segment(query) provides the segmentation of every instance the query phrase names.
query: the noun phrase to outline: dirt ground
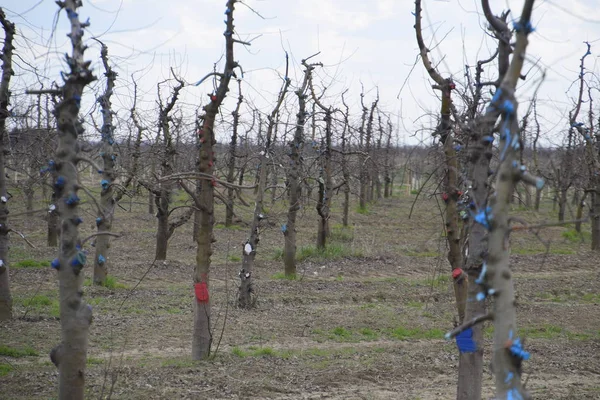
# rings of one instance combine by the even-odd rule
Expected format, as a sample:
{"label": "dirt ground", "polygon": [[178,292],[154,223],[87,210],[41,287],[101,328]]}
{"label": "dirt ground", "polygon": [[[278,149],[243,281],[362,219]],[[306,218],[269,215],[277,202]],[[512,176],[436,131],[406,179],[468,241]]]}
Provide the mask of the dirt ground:
{"label": "dirt ground", "polygon": [[[211,274],[215,358],[197,363],[191,360],[192,308],[192,277],[195,249],[191,236],[191,223],[177,231],[170,242],[169,261],[153,264],[155,218],[149,214],[143,197],[123,202],[114,225],[122,237],[113,241],[110,257],[111,288],[85,286],[86,299],[95,309],[90,335],[86,386],[89,398],[138,399],[228,399],[251,398],[288,399],[451,399],[455,397],[458,352],[454,343],[443,340],[443,334],[453,327],[454,305],[438,205],[432,198],[419,201],[411,218],[407,218],[415,195],[401,189],[394,198],[382,200],[360,214],[353,204],[350,229],[340,228],[340,208],[334,209],[331,254],[318,256],[308,247],[299,252],[307,258],[299,264],[298,280],[282,279],[283,264],[277,257],[284,242],[279,228],[285,216],[282,204],[269,209],[269,223],[262,232],[256,273],[257,309],[248,312],[234,308],[241,252],[248,230],[242,223],[231,229],[218,224]],[[600,399],[600,257],[588,251],[590,237],[573,235],[573,228],[569,226],[544,228],[538,235],[519,233],[512,238],[513,264],[518,300],[519,329],[532,358],[524,364],[526,384],[535,399]],[[14,290],[15,320],[0,323],[0,399],[55,399],[58,374],[47,353],[60,341],[56,273],[47,266],[56,251],[45,246],[45,224],[40,216],[28,221],[18,219],[14,223],[37,248],[32,249],[16,236],[11,236],[11,279]],[[312,206],[304,208],[299,233],[302,247],[315,242],[317,226],[316,213]],[[515,213],[531,222],[555,219],[551,204],[545,203],[540,214],[515,206]],[[82,237],[93,232],[94,211],[87,203]],[[493,380],[487,368],[484,374],[484,399],[492,398]],[[492,327],[486,326],[485,353],[489,363]],[[249,208],[238,211],[242,220],[249,221]],[[85,267],[86,277],[91,276],[91,267]],[[548,252],[543,241],[550,243]]]}

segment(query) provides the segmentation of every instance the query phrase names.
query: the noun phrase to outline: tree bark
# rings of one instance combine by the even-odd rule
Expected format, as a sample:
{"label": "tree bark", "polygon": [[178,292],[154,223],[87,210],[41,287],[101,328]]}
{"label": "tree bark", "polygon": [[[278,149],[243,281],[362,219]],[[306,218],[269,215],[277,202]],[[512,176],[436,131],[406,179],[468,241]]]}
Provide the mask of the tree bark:
{"label": "tree bark", "polygon": [[591,201],[592,201],[591,214],[591,231],[592,236],[591,241],[591,249],[596,251],[600,251],[600,178],[593,179],[594,187],[594,192],[592,192],[592,196]]}
{"label": "tree bark", "polygon": [[560,190],[558,204],[559,208],[558,215],[558,221],[560,222],[564,222],[567,205],[568,197],[567,199],[568,189],[566,188],[561,188]]}
{"label": "tree bark", "polygon": [[78,177],[78,136],[84,131],[78,117],[82,93],[86,85],[95,79],[83,58],[85,48],[82,43],[83,25],[78,18],[77,9],[80,2],[73,0],[66,0],[58,6],[66,11],[71,27],[69,36],[73,47],[72,55],[67,57],[70,70],[65,76],[66,82],[62,89],[62,99],[57,105],[55,110],[58,126],[58,147],[56,153],[56,163],[53,172],[55,179],[54,186],[57,193],[57,209],[61,224],[61,233],[58,257],[52,264],[58,271],[60,310],[60,319],[62,338],[61,344],[54,348],[50,357],[59,370],[59,400],[78,400],[84,398],[84,390],[88,335],[92,317],[91,307],[84,302],[82,286],[84,277],[81,271],[85,263],[85,254],[82,250],[77,227],[82,220],[79,216]]}
{"label": "tree bark", "polygon": [[539,188],[543,187],[543,181],[530,176],[520,164],[520,131],[517,118],[518,103],[515,98],[514,92],[521,74],[528,42],[528,34],[532,31],[530,19],[534,1],[526,0],[516,31],[516,41],[513,56],[508,70],[482,120],[494,123],[501,116],[499,149],[502,149],[495,187],[496,195],[491,203],[480,206],[476,220],[489,230],[489,251],[486,264],[483,268],[480,279],[482,290],[479,300],[488,296],[494,296],[493,310],[494,330],[493,358],[492,362],[496,385],[496,397],[501,398],[530,398],[525,390],[521,381],[521,363],[529,356],[522,348],[517,330],[514,288],[510,266],[510,252],[508,241],[510,231],[509,220],[509,205],[516,185],[520,180]]}
{"label": "tree bark", "polygon": [[[102,150],[101,154],[103,162],[100,205],[97,216],[96,225],[99,233],[103,232],[107,233],[111,233],[115,204],[113,184],[116,179],[116,172],[114,166],[116,157],[113,147],[114,142],[112,118],[113,114],[111,107],[111,99],[117,75],[108,64],[108,48],[102,43],[101,56],[105,70],[106,84],[106,88],[104,94],[97,100],[100,104],[103,118],[102,135]],[[108,266],[110,242],[110,235],[99,235],[96,239],[93,282],[97,285],[104,285],[108,274]]]}
{"label": "tree bark", "polygon": [[10,81],[14,71],[12,68],[12,57],[14,48],[13,43],[15,32],[15,25],[6,19],[4,10],[0,7],[0,23],[2,24],[5,35],[1,56],[2,62],[2,76],[0,82],[0,321],[8,320],[12,318],[12,299],[10,287],[8,253],[9,248],[8,227],[8,216],[9,212],[7,203],[9,198],[7,190],[5,161],[5,141],[7,140],[6,119],[10,115],[8,108],[10,101]]}
{"label": "tree bark", "polygon": [[239,288],[238,299],[238,307],[246,309],[254,308],[255,300],[253,297],[253,281],[254,263],[257,251],[259,239],[259,230],[261,221],[265,218],[263,207],[265,193],[267,185],[267,167],[269,162],[272,144],[274,138],[279,112],[288,90],[291,81],[288,77],[288,69],[287,67],[288,57],[286,52],[286,71],[283,85],[280,91],[276,105],[268,117],[268,124],[264,148],[260,155],[260,174],[254,212],[249,235],[243,250],[242,270],[238,273],[241,281]]}
{"label": "tree bark", "polygon": [[[238,80],[238,101],[235,109],[232,113],[233,117],[233,123],[231,139],[229,146],[229,157],[227,167],[227,182],[233,184],[235,179],[236,156],[236,152],[238,136],[238,131],[240,112],[241,105],[243,101],[243,97],[241,89],[241,80]],[[229,186],[227,189],[227,200],[226,209],[225,226],[228,227],[232,225],[234,213],[234,196],[235,192],[233,187]]]}
{"label": "tree bark", "polygon": [[282,226],[282,232],[284,236],[284,252],[283,256],[285,276],[291,277],[296,275],[296,261],[295,257],[297,248],[296,243],[296,223],[297,213],[300,208],[301,200],[301,188],[300,173],[302,165],[302,160],[301,155],[304,142],[304,128],[306,121],[306,102],[307,96],[306,92],[308,85],[308,77],[314,67],[308,64],[305,67],[304,75],[302,84],[295,92],[298,99],[298,112],[296,115],[296,126],[293,139],[289,144],[290,148],[289,154],[290,160],[290,165],[288,169],[287,176],[289,196],[289,205],[286,224]]}
{"label": "tree bark", "polygon": [[[211,316],[211,311],[209,293],[209,275],[212,251],[214,216],[214,180],[201,179],[201,191],[196,200],[196,205],[200,210],[200,221],[197,244],[196,263],[193,280],[195,289],[194,310],[194,323],[192,343],[192,358],[196,360],[207,358],[210,354],[212,335],[210,330]],[[215,118],[226,95],[231,77],[234,75],[234,69],[239,65],[234,60],[233,48],[234,44],[233,36],[234,32],[233,16],[235,0],[228,0],[226,7],[226,30],[224,34],[226,43],[225,64],[223,73],[220,77],[220,82],[215,94],[211,96],[210,102],[204,107],[203,125],[201,131],[198,169],[200,173],[214,175],[214,158],[213,147],[216,142],[214,131]]]}

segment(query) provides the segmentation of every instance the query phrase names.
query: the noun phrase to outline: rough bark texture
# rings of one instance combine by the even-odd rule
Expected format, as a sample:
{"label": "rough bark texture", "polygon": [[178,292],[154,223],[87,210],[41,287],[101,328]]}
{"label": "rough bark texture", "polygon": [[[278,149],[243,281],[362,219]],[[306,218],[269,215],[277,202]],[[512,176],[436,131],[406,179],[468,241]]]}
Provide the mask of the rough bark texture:
{"label": "rough bark texture", "polygon": [[[373,130],[373,124],[374,114],[379,100],[378,96],[371,106],[366,122],[366,127],[364,135],[364,144],[363,151],[366,155],[366,157],[361,165],[360,178],[360,208],[365,209],[368,201],[372,200],[370,193],[370,182],[372,178],[372,169],[373,161],[371,158],[371,145]],[[365,115],[363,108],[363,116]]]}
{"label": "rough bark texture", "polygon": [[290,165],[288,169],[287,176],[289,196],[289,205],[286,224],[282,226],[282,232],[284,236],[284,255],[283,253],[285,275],[289,277],[296,275],[296,224],[297,213],[300,208],[301,196],[301,187],[300,176],[302,165],[302,160],[301,155],[304,142],[304,126],[306,122],[306,102],[307,96],[306,92],[308,85],[308,77],[314,67],[310,65],[305,65],[304,77],[301,85],[295,92],[298,99],[298,112],[296,116],[296,126],[293,139],[289,144],[290,148],[289,154],[290,160]]}
{"label": "rough bark texture", "polygon": [[[201,179],[201,191],[197,199],[197,205],[200,210],[199,229],[197,242],[196,265],[193,278],[196,291],[196,296],[194,300],[194,324],[192,346],[192,359],[203,359],[209,356],[212,342],[212,337],[210,329],[210,321],[211,315],[209,293],[209,274],[212,251],[214,214],[213,180]],[[213,147],[216,142],[214,132],[215,118],[228,90],[229,83],[234,74],[234,69],[239,65],[234,60],[234,42],[233,38],[234,30],[234,10],[235,0],[228,0],[226,7],[226,30],[224,34],[226,43],[224,72],[219,75],[220,81],[215,94],[211,95],[211,100],[204,108],[203,125],[201,131],[198,169],[201,174],[214,175],[214,156]]]}
{"label": "rough bark texture", "polygon": [[[100,205],[96,221],[98,232],[111,232],[115,206],[115,200],[113,196],[114,191],[113,187],[116,177],[116,172],[114,167],[116,156],[113,149],[114,139],[113,134],[114,128],[112,121],[111,99],[117,75],[108,64],[108,50],[106,45],[102,44],[101,56],[105,71],[106,83],[105,93],[97,100],[101,107],[103,121],[103,125],[101,130],[102,138],[102,148],[101,155],[103,163],[101,186],[101,192]],[[110,235],[100,235],[96,238],[95,245],[96,252],[94,260],[94,268],[93,283],[99,285],[104,285],[108,274],[108,265],[110,242]]]}
{"label": "rough bark texture", "polygon": [[[168,241],[172,233],[169,221],[170,214],[171,194],[174,187],[173,183],[168,180],[160,182],[158,187],[154,192],[154,200],[157,211],[157,223],[156,246],[155,256],[156,260],[167,260]],[[171,119],[170,114],[174,107],[180,92],[184,85],[183,81],[179,80],[177,84],[173,89],[173,93],[171,98],[164,108],[161,103],[159,118],[159,132],[162,133],[161,164],[161,176],[166,177],[172,175],[174,168],[174,160],[176,152],[173,142],[170,123]]]}
{"label": "rough bark texture", "polygon": [[[446,206],[445,213],[445,224],[448,249],[447,257],[452,271],[454,290],[459,323],[463,323],[465,318],[469,285],[467,275],[462,272],[463,260],[461,229],[461,222],[458,210],[458,203],[461,193],[459,189],[459,165],[458,156],[455,146],[451,119],[452,91],[455,86],[451,79],[444,79],[432,65],[422,37],[421,22],[421,0],[416,0],[415,5],[415,27],[417,42],[419,46],[422,61],[430,77],[435,83],[434,88],[440,90],[442,94],[441,99],[440,122],[434,133],[439,139],[443,146],[446,168],[443,185],[444,189],[443,198]],[[458,399],[478,399],[481,395],[481,379],[480,370],[475,369],[481,365],[482,349],[474,352],[474,360],[466,359],[461,351],[459,359],[459,370]],[[468,390],[464,386],[465,382],[469,386]],[[476,334],[480,339],[481,331]]]}
{"label": "rough bark texture", "polygon": [[[343,203],[343,210],[342,223],[344,227],[347,227],[349,222],[350,191],[350,174],[346,152],[348,147],[348,143],[349,113],[349,107],[346,103],[344,97],[345,91],[342,95],[342,102],[345,106],[344,123],[343,129],[341,135],[341,145],[342,157],[341,161],[342,175],[344,180],[343,185],[344,194]],[[386,192],[387,194],[388,186],[386,181]]]}
{"label": "rough bark texture", "polygon": [[[238,101],[235,110],[232,112],[233,120],[231,139],[229,146],[229,157],[227,167],[227,183],[234,184],[235,177],[236,157],[236,152],[238,136],[238,132],[240,112],[241,105],[243,101],[243,97],[241,89],[241,80],[238,80]],[[225,222],[225,226],[228,227],[232,225],[234,213],[234,196],[235,192],[233,187],[229,186],[227,189],[227,198]]]}
{"label": "rough bark texture", "polygon": [[392,133],[393,129],[391,121],[388,120],[388,128],[386,144],[385,152],[384,171],[384,198],[391,197],[392,192],[391,188],[392,178],[391,179],[392,174],[391,170],[393,167],[391,160],[391,154],[392,148],[391,143]]}
{"label": "rough bark texture", "polygon": [[591,249],[596,251],[600,251],[600,178],[596,177],[593,181],[593,191],[591,201],[592,201],[591,214],[591,228],[592,232],[591,245]]}
{"label": "rough bark texture", "polygon": [[362,152],[360,159],[359,184],[359,206],[360,210],[366,210],[367,204],[366,182],[367,178],[367,172],[366,167],[367,159],[367,155],[364,144],[365,140],[365,128],[369,110],[364,103],[364,89],[361,93],[360,98],[362,109],[361,120],[361,124],[359,130],[359,147]]}
{"label": "rough bark texture", "polygon": [[[148,129],[142,126],[137,116],[136,108],[137,102],[137,84],[132,75],[134,87],[134,95],[133,104],[130,110],[130,116],[135,128],[135,139],[133,143],[133,148],[130,148],[131,154],[131,163],[130,168],[124,181],[120,184],[120,188],[114,195],[114,202],[118,203],[126,193],[126,190],[129,188],[133,181],[138,179],[139,162],[141,155],[141,145],[143,137],[143,133]],[[137,194],[137,181],[134,190]],[[130,142],[128,139],[128,147],[130,146]]]}
{"label": "rough bark texture", "polygon": [[57,3],[67,14],[71,29],[69,35],[72,45],[72,55],[66,57],[70,70],[65,76],[66,81],[62,91],[62,98],[55,110],[58,127],[58,146],[53,174],[56,178],[54,184],[58,196],[57,207],[61,225],[61,234],[58,258],[53,261],[53,266],[58,269],[59,292],[62,341],[51,353],[51,358],[59,370],[59,400],[78,400],[84,398],[84,388],[88,335],[92,317],[91,307],[84,302],[82,286],[84,277],[81,271],[85,263],[85,255],[82,250],[77,227],[81,221],[79,214],[78,179],[78,136],[84,131],[78,117],[84,87],[95,79],[88,67],[90,63],[83,60],[85,48],[82,43],[83,25],[79,20],[76,12],[80,2],[72,0]]}
{"label": "rough bark texture", "polygon": [[520,77],[528,42],[528,34],[532,31],[530,19],[534,1],[526,0],[520,20],[517,24],[514,54],[508,70],[485,115],[481,119],[495,121],[500,115],[500,163],[496,180],[496,195],[493,202],[480,206],[478,221],[489,230],[489,246],[487,263],[480,277],[483,289],[482,296],[493,295],[495,299],[493,307],[494,329],[493,362],[492,361],[496,384],[496,393],[498,398],[529,398],[521,381],[521,363],[527,356],[523,351],[517,333],[514,287],[510,265],[510,253],[508,241],[510,231],[509,220],[509,211],[510,203],[516,184],[521,181],[541,187],[544,182],[529,176],[520,164],[520,133],[517,116],[518,105],[514,94],[517,82]]}
{"label": "rough bark texture", "polygon": [[268,117],[268,125],[266,134],[264,147],[260,154],[260,162],[258,188],[255,200],[255,206],[248,239],[247,240],[242,251],[242,268],[239,273],[240,283],[238,297],[238,307],[248,309],[253,307],[255,303],[255,298],[253,298],[253,281],[254,263],[260,238],[259,231],[262,220],[266,218],[263,208],[265,191],[267,186],[267,169],[272,149],[272,141],[278,120],[278,115],[288,90],[291,81],[288,77],[287,67],[285,75],[283,86],[280,91],[276,105]]}
{"label": "rough bark texture", "polygon": [[[585,74],[585,60],[587,56],[591,55],[591,47],[590,43],[586,42],[587,47],[586,52],[580,59],[579,90],[578,98],[576,102],[575,107],[570,114],[570,121],[571,130],[576,130],[583,138],[585,145],[585,158],[588,169],[588,173],[590,177],[587,183],[588,187],[588,191],[591,195],[591,211],[590,215],[591,223],[591,250],[600,250],[600,146],[600,137],[594,131],[594,122],[591,89],[588,89],[589,116],[588,126],[581,122],[577,121],[583,102],[583,95],[586,84],[584,80]],[[582,204],[580,204],[577,213],[577,219],[581,220],[581,212]],[[561,210],[564,218],[563,206],[559,212],[559,221],[561,221],[560,216]],[[561,192],[561,205],[563,200]]]}
{"label": "rough bark texture", "polygon": [[321,141],[321,145],[318,150],[319,154],[319,173],[318,184],[319,188],[316,209],[319,216],[319,220],[316,245],[317,249],[325,249],[330,231],[329,224],[331,205],[331,201],[333,194],[333,186],[331,160],[332,138],[332,115],[334,111],[331,107],[327,107],[321,103],[315,93],[312,78],[312,74],[308,74],[308,83],[313,101],[324,113],[325,131]]}
{"label": "rough bark texture", "polygon": [[332,127],[332,111],[329,107],[326,111],[325,120],[326,125],[325,130],[325,135],[322,141],[320,161],[320,175],[318,180],[319,186],[318,200],[316,207],[319,216],[319,220],[316,245],[318,249],[325,249],[330,231],[329,224],[331,205],[331,201],[333,194],[333,190],[331,164],[331,149]]}
{"label": "rough bark texture", "polygon": [[15,25],[6,19],[3,8],[0,8],[0,20],[5,34],[1,57],[2,59],[2,76],[0,82],[0,321],[8,320],[12,318],[12,298],[10,288],[8,254],[8,235],[9,231],[8,226],[8,195],[6,181],[5,158],[5,140],[7,139],[6,120],[9,115],[8,107],[10,100],[10,81],[14,72],[12,68],[13,40],[15,32]]}

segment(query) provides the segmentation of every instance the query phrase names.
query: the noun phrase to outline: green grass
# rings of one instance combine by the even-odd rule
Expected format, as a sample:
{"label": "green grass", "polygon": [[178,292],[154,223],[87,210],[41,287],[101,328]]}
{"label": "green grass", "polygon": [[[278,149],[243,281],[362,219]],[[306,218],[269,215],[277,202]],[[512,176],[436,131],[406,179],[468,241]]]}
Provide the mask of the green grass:
{"label": "green grass", "polygon": [[40,260],[26,259],[13,263],[12,266],[14,268],[45,268],[50,266],[50,261],[44,260]]}
{"label": "green grass", "polygon": [[561,236],[571,243],[577,243],[585,240],[590,242],[591,238],[591,233],[582,231],[583,232],[578,232],[574,229],[569,229],[562,232]]}
{"label": "green grass", "polygon": [[48,295],[43,294],[40,294],[29,297],[15,297],[15,305],[17,305],[40,314],[45,315],[49,315],[58,318],[60,315],[60,311],[58,299],[49,297]]}
{"label": "green grass", "polygon": [[[512,248],[510,253],[517,255],[532,255],[543,254],[547,252],[546,248],[541,247],[537,248]],[[575,254],[576,252],[575,250],[567,248],[563,248],[559,247],[551,246],[548,251],[549,254],[562,255],[566,255]]]}
{"label": "green grass", "polygon": [[377,341],[381,336],[391,339],[401,340],[418,339],[439,339],[443,338],[445,332],[440,329],[434,329],[411,328],[401,327],[380,329],[367,327],[354,330],[339,326],[327,331],[320,329],[314,329],[310,332],[317,337],[314,339],[318,342],[323,342],[327,340],[338,342],[348,342]]}
{"label": "green grass", "polygon": [[287,275],[283,272],[277,272],[271,276],[271,279],[280,280],[297,280],[297,274]]}
{"label": "green grass", "polygon": [[244,350],[236,346],[232,348],[231,353],[236,356],[241,358],[252,357],[274,357],[287,358],[291,355],[291,351],[277,351],[270,347],[261,347],[249,346],[248,350]]}
{"label": "green grass", "polygon": [[[129,287],[128,286],[122,283],[118,282],[117,278],[113,276],[109,275],[108,274],[105,281],[102,285],[98,285],[98,286],[103,287],[114,290],[115,289],[126,289]],[[87,277],[84,281],[83,286],[92,286],[92,279]]]}
{"label": "green grass", "polygon": [[228,258],[229,261],[234,262],[241,262],[242,260],[242,258],[240,256],[236,255],[229,255]]}
{"label": "green grass", "polygon": [[4,376],[10,373],[13,369],[13,368],[10,364],[0,363],[0,376]]}
{"label": "green grass", "polygon": [[363,328],[359,330],[359,333],[363,336],[368,340],[375,340],[379,337],[379,333],[376,331],[370,328]]}
{"label": "green grass", "polygon": [[423,302],[415,301],[410,300],[412,301],[407,301],[405,305],[408,307],[420,309],[421,308],[423,308],[424,304]]}
{"label": "green grass", "polygon": [[329,239],[334,242],[352,242],[354,238],[354,231],[352,226],[345,227],[342,225],[335,225],[331,227]]}
{"label": "green grass", "polygon": [[600,293],[587,293],[582,296],[582,300],[585,302],[592,303],[596,303],[600,302]]}
{"label": "green grass", "polygon": [[99,365],[103,363],[105,361],[102,359],[89,356],[86,361],[87,365]]}
{"label": "green grass", "polygon": [[540,299],[556,303],[574,302],[587,303],[596,303],[600,302],[600,293],[575,293],[569,292],[557,294],[553,293],[544,292],[537,295]]}
{"label": "green grass", "polygon": [[285,251],[281,248],[278,248],[274,250],[272,255],[271,258],[274,261],[278,261],[283,260],[284,252]]}
{"label": "green grass", "polygon": [[332,334],[340,338],[349,338],[352,336],[352,332],[343,327],[337,327],[332,330]]}
{"label": "green grass", "polygon": [[[526,327],[519,330],[522,337],[536,339],[549,339],[566,338],[569,340],[587,340],[592,339],[594,335],[586,333],[580,333],[572,332],[558,326],[550,324],[546,324],[536,327]],[[600,331],[596,336],[600,336]]]}
{"label": "green grass", "polygon": [[197,362],[193,360],[189,359],[173,358],[175,359],[168,359],[161,362],[161,367],[187,368],[193,367],[197,365]]}
{"label": "green grass", "polygon": [[420,252],[412,250],[406,250],[402,252],[407,256],[423,258],[437,257],[441,254],[440,253],[435,251],[424,251]]}
{"label": "green grass", "polygon": [[27,347],[20,349],[15,348],[4,345],[0,345],[0,356],[3,356],[15,358],[20,358],[30,356],[37,356],[39,355],[37,351],[31,347]]}
{"label": "green grass", "polygon": [[[319,249],[314,245],[300,247],[297,251],[295,257],[298,262],[302,262],[309,259],[320,260],[329,260],[347,257],[363,257],[364,255],[361,251],[352,249],[344,244],[334,242],[329,244],[323,249]],[[283,259],[283,249],[276,249],[272,256],[273,260],[278,261]]]}
{"label": "green grass", "polygon": [[178,206],[185,205],[190,199],[190,197],[188,193],[184,190],[178,190],[173,194],[172,199],[172,203],[174,206]]}
{"label": "green grass", "polygon": [[226,229],[240,231],[246,229],[242,226],[233,224],[228,227],[223,224],[222,224],[218,223],[220,224],[215,224],[214,227],[216,229]]}
{"label": "green grass", "polygon": [[356,209],[356,213],[363,215],[369,215],[370,213],[370,212],[367,206],[363,207],[358,206]]}
{"label": "green grass", "polygon": [[444,337],[445,332],[440,329],[435,328],[431,329],[411,328],[406,328],[401,326],[391,330],[388,335],[392,337],[399,340],[414,339],[440,339]]}
{"label": "green grass", "polygon": [[297,261],[301,262],[310,259],[337,259],[347,257],[362,257],[363,255],[361,252],[353,250],[346,246],[336,243],[331,243],[323,249],[319,249],[315,246],[306,246],[302,247],[297,251],[296,256]]}

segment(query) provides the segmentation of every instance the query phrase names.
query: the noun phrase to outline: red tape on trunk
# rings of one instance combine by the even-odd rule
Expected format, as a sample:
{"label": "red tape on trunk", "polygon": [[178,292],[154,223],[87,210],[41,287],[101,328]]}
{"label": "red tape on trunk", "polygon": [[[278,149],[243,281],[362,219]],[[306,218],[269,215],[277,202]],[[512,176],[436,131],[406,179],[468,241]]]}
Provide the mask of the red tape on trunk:
{"label": "red tape on trunk", "polygon": [[207,303],[209,300],[209,294],[206,282],[199,282],[194,285],[195,293],[196,298],[199,303]]}
{"label": "red tape on trunk", "polygon": [[452,271],[452,278],[456,280],[457,279],[462,275],[463,271],[462,269],[458,268],[457,268]]}

